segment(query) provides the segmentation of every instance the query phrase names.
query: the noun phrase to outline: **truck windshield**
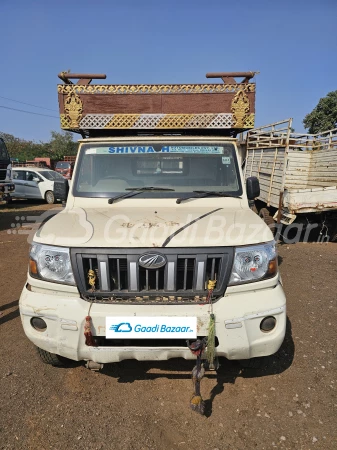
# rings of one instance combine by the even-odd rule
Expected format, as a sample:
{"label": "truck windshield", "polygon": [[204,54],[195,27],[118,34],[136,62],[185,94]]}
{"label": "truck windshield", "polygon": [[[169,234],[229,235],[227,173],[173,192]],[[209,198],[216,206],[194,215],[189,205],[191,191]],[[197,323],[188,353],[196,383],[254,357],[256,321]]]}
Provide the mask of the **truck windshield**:
{"label": "truck windshield", "polygon": [[[137,198],[168,198],[189,196],[193,191],[202,190],[219,191],[239,196],[242,192],[239,172],[234,145],[229,142],[176,142],[166,143],[155,142],[138,145],[124,142],[113,146],[105,143],[83,144],[79,156],[78,165],[74,182],[73,195],[83,197],[105,197],[109,198],[114,195],[125,193],[135,188],[147,187]],[[158,188],[171,188],[175,191],[150,189],[148,187]]]}

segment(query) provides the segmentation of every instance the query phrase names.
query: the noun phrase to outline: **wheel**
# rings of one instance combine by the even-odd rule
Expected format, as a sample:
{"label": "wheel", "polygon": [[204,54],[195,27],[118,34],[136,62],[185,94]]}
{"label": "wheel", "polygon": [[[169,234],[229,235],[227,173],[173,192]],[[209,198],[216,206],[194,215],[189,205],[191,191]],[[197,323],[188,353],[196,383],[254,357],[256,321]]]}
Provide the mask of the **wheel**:
{"label": "wheel", "polygon": [[55,197],[53,192],[51,191],[47,191],[45,195],[45,199],[48,204],[54,204],[55,202]]}
{"label": "wheel", "polygon": [[37,352],[39,356],[43,363],[55,366],[61,367],[66,365],[66,358],[64,358],[58,355],[44,350],[38,347],[37,348]]}
{"label": "wheel", "polygon": [[259,217],[263,219],[264,221],[269,227],[272,231],[275,229],[275,222],[270,212],[267,208],[261,208],[259,212]]}

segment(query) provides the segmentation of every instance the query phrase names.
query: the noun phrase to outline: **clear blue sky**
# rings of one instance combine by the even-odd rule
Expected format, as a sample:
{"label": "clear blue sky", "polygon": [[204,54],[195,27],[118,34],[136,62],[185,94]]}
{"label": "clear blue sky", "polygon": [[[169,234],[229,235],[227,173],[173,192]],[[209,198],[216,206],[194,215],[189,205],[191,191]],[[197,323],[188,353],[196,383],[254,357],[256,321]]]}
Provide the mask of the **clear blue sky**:
{"label": "clear blue sky", "polygon": [[[0,74],[0,96],[48,108],[54,111],[35,108],[0,98],[0,105],[9,107],[58,116],[56,85],[58,81],[57,74],[61,71],[107,73],[107,83],[204,83],[206,71],[261,71],[257,77],[256,124],[261,125],[292,117],[296,131],[303,132],[302,118],[315,107],[320,98],[337,87],[337,0],[254,0],[202,0],[155,0],[81,0],[0,0],[1,33],[0,48],[1,67]],[[0,130],[24,138],[34,140],[49,140],[51,130],[60,130],[58,119],[22,113],[0,108]]]}

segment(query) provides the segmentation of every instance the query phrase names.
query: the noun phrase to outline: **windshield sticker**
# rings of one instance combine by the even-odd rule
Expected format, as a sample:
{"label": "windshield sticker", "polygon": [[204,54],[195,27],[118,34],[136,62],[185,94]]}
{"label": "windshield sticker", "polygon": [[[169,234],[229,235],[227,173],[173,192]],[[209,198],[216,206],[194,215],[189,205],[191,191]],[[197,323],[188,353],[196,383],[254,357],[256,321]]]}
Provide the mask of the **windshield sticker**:
{"label": "windshield sticker", "polygon": [[194,154],[214,154],[218,155],[224,153],[224,147],[212,146],[163,146],[160,150],[156,151],[152,146],[137,146],[133,147],[127,146],[120,146],[116,147],[107,147],[91,148],[86,150],[85,155],[96,154],[100,155],[105,154],[136,154],[159,153],[171,153]]}
{"label": "windshield sticker", "polygon": [[224,150],[224,148],[223,147],[213,146],[169,146],[167,147],[163,147],[162,150],[171,153],[177,153],[198,154],[223,154]]}
{"label": "windshield sticker", "polygon": [[222,164],[226,165],[230,165],[231,163],[231,158],[226,156],[223,156],[222,159]]}

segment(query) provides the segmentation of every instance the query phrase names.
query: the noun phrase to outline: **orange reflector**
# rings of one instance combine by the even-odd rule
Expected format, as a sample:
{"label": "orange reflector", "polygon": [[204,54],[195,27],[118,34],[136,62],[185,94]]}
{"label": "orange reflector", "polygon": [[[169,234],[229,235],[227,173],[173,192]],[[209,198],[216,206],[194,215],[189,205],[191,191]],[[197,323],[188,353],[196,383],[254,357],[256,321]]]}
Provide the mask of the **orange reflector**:
{"label": "orange reflector", "polygon": [[276,274],[278,265],[277,263],[277,259],[275,259],[269,262],[268,270],[268,274]]}
{"label": "orange reflector", "polygon": [[34,275],[38,275],[38,272],[36,262],[34,260],[30,259],[29,262],[29,270],[30,274]]}

